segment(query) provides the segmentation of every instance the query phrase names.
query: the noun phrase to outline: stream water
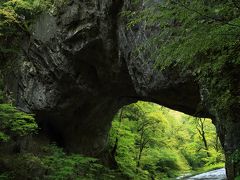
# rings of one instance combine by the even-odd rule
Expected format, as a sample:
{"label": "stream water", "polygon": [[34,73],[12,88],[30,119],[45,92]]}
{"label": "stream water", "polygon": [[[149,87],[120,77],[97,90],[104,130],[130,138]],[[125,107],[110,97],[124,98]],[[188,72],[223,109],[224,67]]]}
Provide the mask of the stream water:
{"label": "stream water", "polygon": [[226,173],[225,168],[220,168],[222,169],[219,169],[211,171],[204,173],[194,176],[187,178],[185,179],[190,180],[224,180],[228,179],[226,177]]}

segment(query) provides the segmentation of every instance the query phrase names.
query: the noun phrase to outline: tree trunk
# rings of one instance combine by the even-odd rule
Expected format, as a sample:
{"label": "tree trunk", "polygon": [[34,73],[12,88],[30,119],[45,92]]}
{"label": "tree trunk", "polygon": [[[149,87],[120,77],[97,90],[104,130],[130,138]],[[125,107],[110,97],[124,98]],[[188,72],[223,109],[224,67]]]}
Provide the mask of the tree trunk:
{"label": "tree trunk", "polygon": [[207,156],[210,157],[210,155],[208,151],[209,150],[207,142],[205,135],[205,133],[203,130],[202,135],[202,139],[204,143],[205,149],[207,152]]}
{"label": "tree trunk", "polygon": [[137,162],[136,169],[136,173],[138,173],[138,169],[140,166],[140,162],[142,154],[142,152],[144,148],[144,141],[143,140],[144,136],[143,138],[144,134],[144,128],[142,129],[141,130],[140,143],[139,148],[139,152]]}
{"label": "tree trunk", "polygon": [[140,163],[142,155],[143,147],[140,147],[139,153],[137,161],[137,165],[136,168],[137,166],[136,171],[138,174],[138,168],[140,167]]}
{"label": "tree trunk", "polygon": [[215,142],[215,149],[217,153],[219,150],[219,138],[217,134],[216,135],[216,136],[215,139],[216,137]]}
{"label": "tree trunk", "polygon": [[205,134],[204,127],[204,121],[206,120],[202,119],[199,119],[198,125],[201,127],[197,128],[204,144],[205,149],[207,152],[207,156],[210,157],[210,155],[208,151],[209,150],[208,145]]}

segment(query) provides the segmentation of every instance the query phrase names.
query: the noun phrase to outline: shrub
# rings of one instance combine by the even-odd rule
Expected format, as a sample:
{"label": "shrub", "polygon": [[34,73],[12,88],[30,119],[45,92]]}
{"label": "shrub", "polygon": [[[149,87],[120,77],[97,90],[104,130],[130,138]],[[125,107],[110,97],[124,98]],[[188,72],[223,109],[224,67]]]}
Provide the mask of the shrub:
{"label": "shrub", "polygon": [[[104,166],[100,164],[98,159],[77,154],[67,154],[63,152],[63,150],[55,145],[49,145],[41,148],[38,152],[38,154],[28,153],[22,153],[14,155],[8,156],[2,156],[0,160],[4,163],[6,168],[3,171],[9,173],[0,175],[0,179],[3,179],[9,177],[9,179],[13,179],[37,180],[41,179],[46,180],[88,180],[97,179],[101,180],[108,179],[121,179],[122,175],[120,172],[111,170]],[[122,178],[123,179],[127,178]]]}
{"label": "shrub", "polygon": [[33,115],[22,112],[16,109],[16,107],[15,107],[10,104],[0,104],[0,142],[9,140],[11,137],[26,136],[37,132],[38,127],[33,116]]}

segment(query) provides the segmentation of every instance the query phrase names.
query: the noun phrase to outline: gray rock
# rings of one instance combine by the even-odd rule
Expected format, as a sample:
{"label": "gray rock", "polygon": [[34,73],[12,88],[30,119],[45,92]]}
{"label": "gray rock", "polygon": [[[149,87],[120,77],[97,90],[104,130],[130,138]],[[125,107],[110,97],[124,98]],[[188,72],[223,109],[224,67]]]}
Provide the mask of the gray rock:
{"label": "gray rock", "polygon": [[[79,152],[92,155],[97,154],[103,151],[107,142],[108,131],[114,114],[124,105],[141,100],[150,101],[190,114],[195,114],[197,106],[200,101],[200,95],[197,83],[189,75],[180,75],[176,69],[169,69],[163,73],[154,68],[154,61],[141,54],[137,57],[133,56],[132,52],[147,34],[144,28],[133,31],[126,28],[125,19],[118,16],[123,4],[123,1],[83,1],[75,0],[62,9],[58,16],[43,13],[36,21],[32,28],[32,34],[23,47],[23,55],[19,60],[17,70],[12,77],[8,88],[16,94],[16,103],[18,107],[27,112],[34,112],[41,127],[51,137],[71,152]],[[131,5],[127,0],[123,8],[127,8]]]}
{"label": "gray rock", "polygon": [[16,69],[9,73],[7,89],[15,94],[16,105],[24,111],[35,113],[40,126],[47,135],[71,152],[78,152],[90,155],[96,155],[104,151],[106,146],[108,133],[113,116],[122,106],[139,100],[150,101],[192,115],[203,117],[212,117],[217,128],[225,149],[233,152],[239,145],[239,138],[231,139],[239,136],[239,123],[229,123],[228,132],[226,129],[225,116],[218,112],[210,105],[199,109],[199,104],[207,99],[207,89],[197,83],[188,71],[184,74],[175,67],[162,71],[156,70],[153,60],[148,58],[147,53],[139,53],[136,57],[133,52],[137,46],[147,37],[149,32],[141,25],[131,30],[127,28],[125,23],[126,19],[119,17],[119,11],[131,7],[131,1],[116,0],[112,1],[104,0],[74,0],[63,8],[59,14],[55,16],[47,14],[42,14],[33,26],[32,35],[23,42],[23,53],[16,61]]}

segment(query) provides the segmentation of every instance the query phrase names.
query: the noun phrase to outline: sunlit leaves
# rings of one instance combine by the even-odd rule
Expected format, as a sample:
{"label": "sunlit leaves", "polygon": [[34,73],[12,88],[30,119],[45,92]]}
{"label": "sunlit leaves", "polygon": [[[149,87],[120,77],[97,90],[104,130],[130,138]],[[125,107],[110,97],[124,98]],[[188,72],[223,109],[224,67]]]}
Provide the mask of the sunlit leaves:
{"label": "sunlit leaves", "polygon": [[[139,179],[153,177],[161,179],[165,177],[167,178],[172,177],[180,172],[198,168],[218,163],[223,161],[223,154],[220,147],[219,141],[216,141],[217,138],[215,128],[209,119],[204,120],[204,128],[209,147],[208,153],[212,156],[208,157],[201,138],[198,133],[196,125],[198,121],[198,119],[164,108],[152,103],[139,102],[122,108],[113,121],[110,136],[110,145],[112,146],[116,141],[116,137],[118,140],[116,158],[120,169],[126,174],[131,177],[139,177]],[[144,142],[148,142],[144,146],[141,157],[140,167],[136,166],[138,161],[139,149]]]}
{"label": "sunlit leaves", "polygon": [[38,127],[33,116],[29,114],[27,114],[16,109],[16,108],[9,104],[0,104],[0,141],[5,141],[9,140],[12,136],[24,136],[36,133]]}

